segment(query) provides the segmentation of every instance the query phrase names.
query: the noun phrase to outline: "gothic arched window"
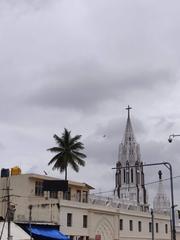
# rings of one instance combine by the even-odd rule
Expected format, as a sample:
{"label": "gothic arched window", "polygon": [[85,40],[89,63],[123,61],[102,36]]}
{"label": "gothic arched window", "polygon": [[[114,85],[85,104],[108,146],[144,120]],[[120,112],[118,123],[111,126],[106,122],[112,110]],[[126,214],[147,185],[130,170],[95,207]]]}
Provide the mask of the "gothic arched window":
{"label": "gothic arched window", "polygon": [[126,171],[124,167],[124,184],[126,181]]}
{"label": "gothic arched window", "polygon": [[131,167],[131,182],[132,184],[134,179],[133,178],[133,169]]}
{"label": "gothic arched window", "polygon": [[126,182],[128,185],[130,181],[129,180],[129,174],[130,176],[129,169],[129,162],[127,160],[126,165]]}

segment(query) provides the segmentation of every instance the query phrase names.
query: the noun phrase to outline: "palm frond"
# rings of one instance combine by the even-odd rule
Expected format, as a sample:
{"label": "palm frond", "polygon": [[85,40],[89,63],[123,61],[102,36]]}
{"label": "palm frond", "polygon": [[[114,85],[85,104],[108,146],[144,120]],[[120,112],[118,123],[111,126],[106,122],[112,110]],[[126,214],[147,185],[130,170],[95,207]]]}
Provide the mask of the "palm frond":
{"label": "palm frond", "polygon": [[81,135],[76,135],[76,136],[70,139],[70,145],[75,144],[81,137]]}
{"label": "palm frond", "polygon": [[64,150],[63,148],[59,147],[54,147],[47,149],[47,151],[56,152],[60,152]]}
{"label": "palm frond", "polygon": [[58,136],[59,135],[54,134],[54,136],[53,136],[56,142],[60,147],[64,147],[64,143],[63,139]]}
{"label": "palm frond", "polygon": [[87,156],[83,153],[78,151],[74,151],[72,152],[80,158],[86,158]]}
{"label": "palm frond", "polygon": [[64,164],[61,164],[57,161],[56,161],[53,167],[53,170],[57,170],[56,169],[60,171],[60,172],[64,172],[64,171],[66,167]]}
{"label": "palm frond", "polygon": [[83,143],[79,142],[78,142],[73,145],[71,147],[72,150],[83,150],[84,148],[84,147]]}
{"label": "palm frond", "polygon": [[77,163],[73,161],[72,161],[70,165],[71,165],[72,169],[77,172],[79,172],[79,167]]}
{"label": "palm frond", "polygon": [[85,166],[85,161],[77,156],[76,154],[73,154],[73,158],[74,162],[75,162],[79,165],[81,166]]}
{"label": "palm frond", "polygon": [[68,143],[70,138],[71,132],[72,131],[68,131],[65,127],[64,132],[62,135],[62,139],[63,137],[64,141],[68,141]]}
{"label": "palm frond", "polygon": [[48,165],[49,165],[58,160],[59,158],[60,153],[59,155],[59,153],[53,157],[49,162]]}

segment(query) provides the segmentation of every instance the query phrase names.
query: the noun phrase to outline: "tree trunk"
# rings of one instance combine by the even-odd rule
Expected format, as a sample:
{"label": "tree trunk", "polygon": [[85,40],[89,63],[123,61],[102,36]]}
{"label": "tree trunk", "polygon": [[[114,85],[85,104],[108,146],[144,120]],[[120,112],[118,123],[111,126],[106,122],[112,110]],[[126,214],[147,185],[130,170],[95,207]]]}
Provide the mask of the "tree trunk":
{"label": "tree trunk", "polygon": [[67,180],[67,167],[66,165],[65,174],[65,180]]}

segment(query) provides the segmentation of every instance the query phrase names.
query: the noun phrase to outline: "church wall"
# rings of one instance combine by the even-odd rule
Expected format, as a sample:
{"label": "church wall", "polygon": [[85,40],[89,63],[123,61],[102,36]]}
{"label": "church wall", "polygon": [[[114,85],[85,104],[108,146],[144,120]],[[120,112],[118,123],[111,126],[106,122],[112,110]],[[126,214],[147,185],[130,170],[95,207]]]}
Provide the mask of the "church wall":
{"label": "church wall", "polygon": [[177,229],[176,227],[176,240],[180,240],[180,229],[179,225]]}
{"label": "church wall", "polygon": [[[152,239],[152,234],[149,230],[149,223],[151,223],[151,217],[150,213],[146,213],[135,211],[126,211],[120,213],[120,219],[123,219],[123,228],[120,232],[120,239],[147,239]],[[156,216],[155,214],[154,219],[154,224],[155,224],[154,228],[155,232],[154,231],[155,239],[170,239],[170,224],[169,217],[167,216],[160,215]],[[141,222],[141,231],[139,231],[138,226],[138,222]],[[168,231],[166,234],[165,229],[165,224],[169,225],[168,226]],[[131,220],[133,225],[132,232],[130,229],[130,222]],[[158,232],[156,232],[156,222],[158,225]]]}
{"label": "church wall", "polygon": [[[147,212],[124,210],[116,208],[105,206],[100,206],[95,204],[71,203],[73,202],[64,201],[64,204],[61,204],[61,210],[60,221],[61,229],[65,234],[77,236],[89,236],[89,240],[94,240],[96,236],[101,235],[101,240],[133,240],[131,239],[139,240],[143,240],[152,239],[152,234],[149,230],[149,224],[151,221],[151,213]],[[155,235],[155,239],[164,240],[170,240],[171,236],[170,231],[170,221],[168,216],[156,214],[155,213],[154,218],[155,227],[154,225]],[[68,212],[71,212],[73,216],[73,227],[66,227],[66,216]],[[88,216],[88,224],[87,229],[83,229],[82,224],[82,217],[84,214]],[[133,226],[133,230],[130,232],[129,223],[131,219]],[[123,219],[123,228],[124,229],[120,230],[120,219]],[[141,222],[141,231],[138,230],[138,222]],[[165,223],[168,227],[168,233],[165,232]],[[158,225],[158,232],[156,232],[156,222]]]}
{"label": "church wall", "polygon": [[[88,236],[88,228],[84,228],[83,225],[83,215],[89,216],[88,215],[88,210],[83,208],[85,207],[83,205],[80,209],[79,204],[74,203],[72,206],[72,202],[70,205],[68,201],[63,201],[62,205],[60,205],[60,220],[59,218],[60,226],[60,230],[67,235],[74,236]],[[72,215],[72,224],[71,226],[67,226],[67,215],[70,214]],[[89,218],[88,221],[89,223]]]}

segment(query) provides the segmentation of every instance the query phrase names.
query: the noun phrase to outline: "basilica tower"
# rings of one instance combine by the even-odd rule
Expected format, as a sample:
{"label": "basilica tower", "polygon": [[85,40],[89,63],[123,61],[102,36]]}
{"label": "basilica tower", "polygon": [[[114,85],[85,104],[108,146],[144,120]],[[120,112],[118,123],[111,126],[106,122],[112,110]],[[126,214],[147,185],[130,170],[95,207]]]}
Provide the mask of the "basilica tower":
{"label": "basilica tower", "polygon": [[138,206],[147,206],[147,199],[145,186],[144,181],[143,162],[141,161],[140,148],[139,144],[136,141],[132,126],[130,117],[130,113],[131,107],[128,106],[126,109],[127,109],[128,113],[126,126],[124,136],[122,141],[119,146],[118,160],[116,164],[115,186],[115,190],[114,192],[116,196],[120,199],[126,199],[134,204],[134,202]]}

